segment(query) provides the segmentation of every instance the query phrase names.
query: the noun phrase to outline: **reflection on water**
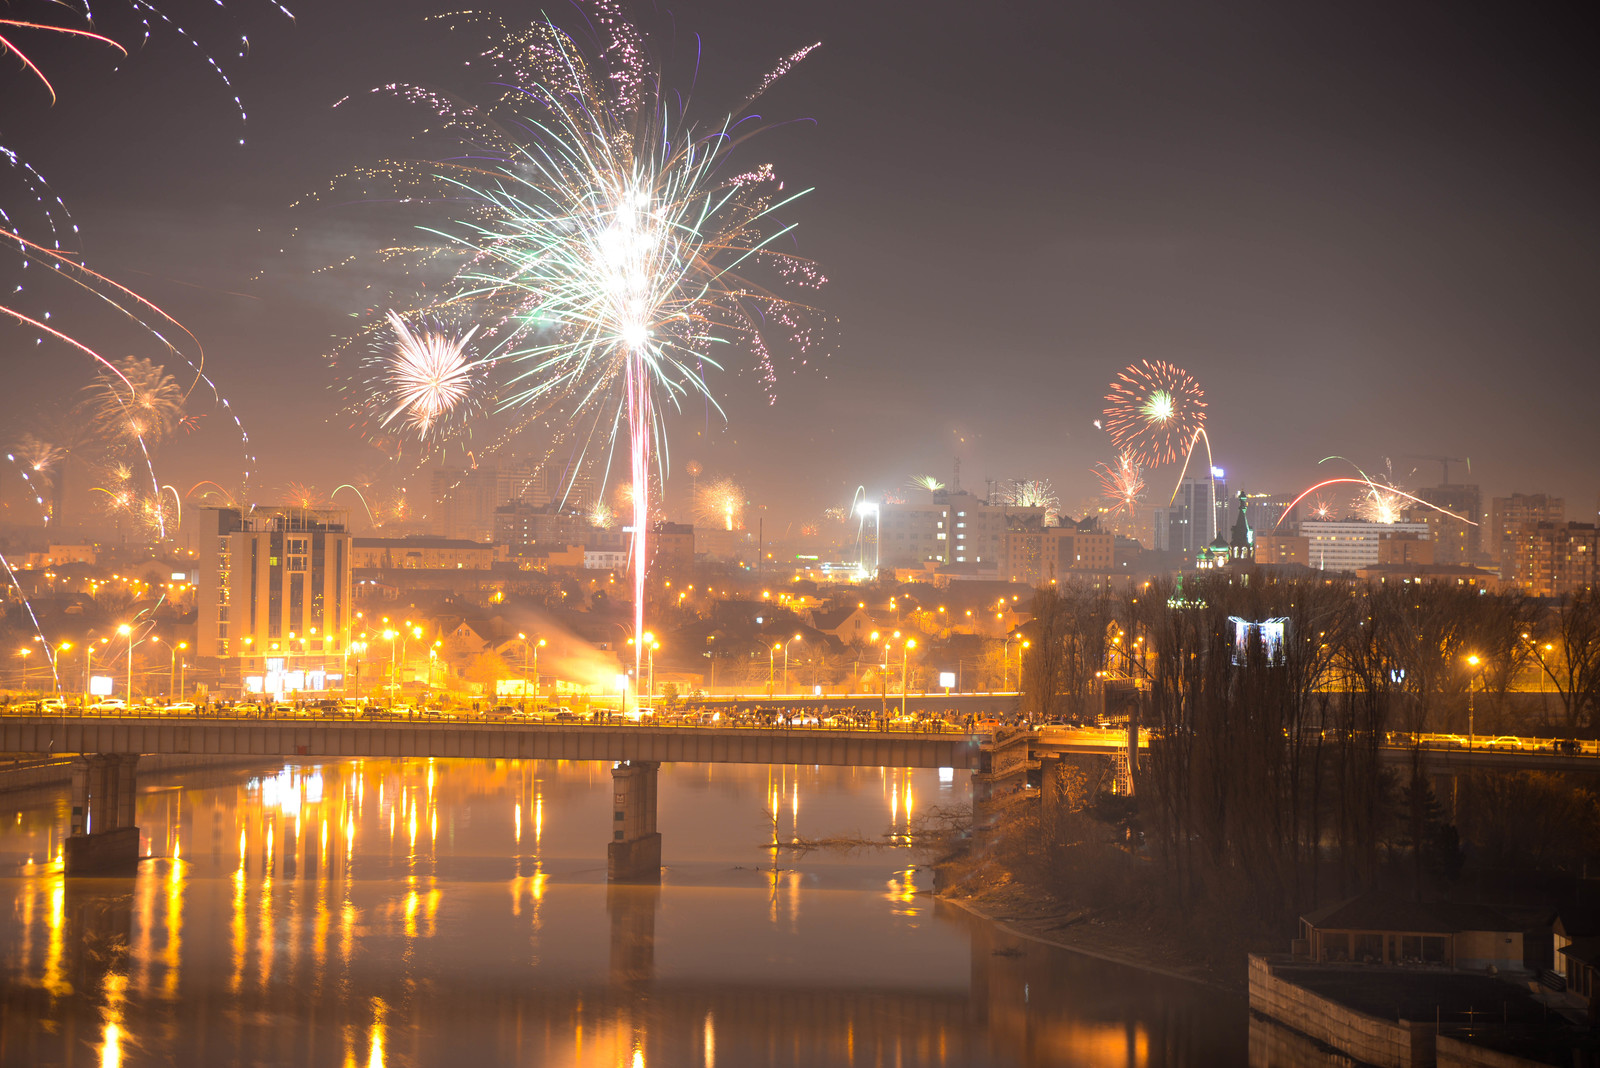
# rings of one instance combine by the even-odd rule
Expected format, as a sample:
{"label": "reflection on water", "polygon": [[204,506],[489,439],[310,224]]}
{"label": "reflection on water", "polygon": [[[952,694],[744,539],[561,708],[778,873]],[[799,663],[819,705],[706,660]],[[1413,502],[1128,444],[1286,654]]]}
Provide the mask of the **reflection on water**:
{"label": "reflection on water", "polygon": [[958,803],[965,785],[926,770],[668,765],[660,775],[659,819],[668,866],[661,886],[606,886],[604,854],[612,817],[610,768],[604,764],[387,760],[144,776],[137,808],[145,858],[135,879],[63,879],[58,863],[67,810],[56,796],[17,800],[0,843],[0,1064],[553,1064],[617,1067],[668,1065],[1196,1065],[1244,1061],[1247,1015],[1241,1002],[1017,940],[931,900],[919,856],[903,846],[846,852],[784,848],[801,839],[905,836],[919,808]]}

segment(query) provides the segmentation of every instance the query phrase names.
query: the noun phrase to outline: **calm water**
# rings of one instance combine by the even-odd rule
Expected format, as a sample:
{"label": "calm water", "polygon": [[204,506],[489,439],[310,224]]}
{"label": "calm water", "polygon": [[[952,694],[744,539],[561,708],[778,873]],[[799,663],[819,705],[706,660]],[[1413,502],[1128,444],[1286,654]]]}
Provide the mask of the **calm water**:
{"label": "calm water", "polygon": [[68,819],[66,789],[0,797],[0,1060],[5,1065],[503,1065],[646,1066],[1204,1065],[1245,1063],[1248,1022],[1243,1001],[1013,939],[930,898],[931,875],[908,848],[774,853],[772,841],[904,831],[917,812],[966,801],[966,774],[942,781],[938,771],[667,765],[660,772],[659,818],[666,869],[661,888],[607,887],[604,855],[611,822],[609,766],[588,763],[383,760],[141,775],[138,817],[147,853],[135,879],[63,879],[57,858]]}

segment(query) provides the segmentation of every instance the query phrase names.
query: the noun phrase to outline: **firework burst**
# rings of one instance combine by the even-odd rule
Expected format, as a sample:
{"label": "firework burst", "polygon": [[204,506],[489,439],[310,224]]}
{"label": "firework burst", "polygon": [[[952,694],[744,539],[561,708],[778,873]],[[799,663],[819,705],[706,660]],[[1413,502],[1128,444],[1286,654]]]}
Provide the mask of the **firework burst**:
{"label": "firework burst", "polygon": [[1201,388],[1189,373],[1167,362],[1146,360],[1125,368],[1110,385],[1104,412],[1104,428],[1119,451],[1128,454],[1142,467],[1153,467],[1173,462],[1186,453],[1196,435],[1204,426],[1206,405]]}
{"label": "firework burst", "polygon": [[910,477],[907,484],[910,489],[932,492],[938,492],[945,489],[945,484],[934,475],[919,475]]}
{"label": "firework burst", "polygon": [[148,448],[168,438],[180,427],[184,418],[184,392],[174,378],[160,365],[146,359],[129,358],[117,362],[114,372],[102,372],[84,389],[85,397],[78,409],[89,421],[94,431],[115,447],[138,449],[141,443]]}
{"label": "firework burst", "polygon": [[695,507],[695,516],[703,522],[730,531],[743,529],[743,513],[745,506],[745,496],[742,487],[731,478],[721,477],[709,482],[699,490]]}
{"label": "firework burst", "polygon": [[1123,514],[1133,518],[1144,493],[1145,484],[1141,467],[1130,453],[1123,451],[1118,453],[1115,464],[1098,463],[1094,470],[1099,483],[1102,495],[1108,502],[1107,512],[1111,515]]}
{"label": "firework burst", "polygon": [[657,413],[694,395],[721,411],[703,374],[722,367],[712,351],[749,353],[770,395],[777,378],[773,342],[781,339],[802,363],[813,339],[809,307],[780,292],[823,282],[814,267],[776,245],[791,229],[773,215],[804,192],[787,192],[769,165],[738,171],[729,161],[734,148],[764,127],[746,111],[760,93],[811,49],[788,56],[737,109],[702,127],[688,120],[648,56],[641,31],[624,19],[615,0],[592,0],[592,24],[602,44],[593,57],[551,21],[514,32],[485,15],[448,15],[454,26],[474,25],[491,31],[482,57],[502,91],[495,101],[479,107],[411,86],[388,86],[386,91],[436,110],[441,128],[460,138],[448,160],[422,168],[401,165],[372,175],[407,202],[461,209],[459,217],[424,227],[439,243],[413,251],[420,269],[449,271],[443,283],[426,288],[434,312],[484,324],[485,358],[509,369],[497,406],[502,410],[563,410],[570,423],[590,414],[628,447],[633,498],[635,631],[642,632],[652,467],[665,477],[666,439]]}
{"label": "firework burst", "polygon": [[469,347],[477,326],[458,336],[436,324],[428,323],[414,327],[392,310],[386,318],[393,331],[393,342],[370,359],[370,406],[380,429],[396,429],[425,442],[443,441],[465,427],[469,420],[482,410],[485,365],[473,359]]}
{"label": "firework burst", "polygon": [[1045,510],[1047,521],[1054,521],[1059,515],[1059,499],[1049,480],[1036,479],[1010,481],[1002,491],[1002,501],[1008,506],[1018,508],[1036,508]]}

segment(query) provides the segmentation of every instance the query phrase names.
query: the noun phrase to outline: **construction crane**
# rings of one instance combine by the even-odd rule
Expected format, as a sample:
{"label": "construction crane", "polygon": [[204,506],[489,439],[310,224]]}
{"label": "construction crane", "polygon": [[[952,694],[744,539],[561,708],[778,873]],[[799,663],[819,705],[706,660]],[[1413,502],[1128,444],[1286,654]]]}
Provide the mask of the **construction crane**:
{"label": "construction crane", "polygon": [[1431,455],[1407,454],[1406,458],[1428,460],[1441,463],[1442,467],[1442,485],[1449,485],[1449,464],[1454,463],[1466,463],[1470,475],[1470,458],[1460,458]]}

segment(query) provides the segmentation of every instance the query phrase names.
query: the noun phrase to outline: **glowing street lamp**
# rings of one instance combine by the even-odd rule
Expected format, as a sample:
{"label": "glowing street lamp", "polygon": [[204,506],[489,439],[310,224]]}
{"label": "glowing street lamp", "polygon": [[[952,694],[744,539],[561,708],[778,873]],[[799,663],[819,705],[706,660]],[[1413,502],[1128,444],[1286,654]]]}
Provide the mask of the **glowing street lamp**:
{"label": "glowing street lamp", "polygon": [[902,669],[902,717],[906,716],[907,689],[909,652],[916,646],[916,640],[908,638],[903,646]]}
{"label": "glowing street lamp", "polygon": [[1473,673],[1469,676],[1468,691],[1469,737],[1469,751],[1473,746],[1473,741],[1475,732],[1474,715],[1474,685],[1479,673],[1479,669],[1482,659],[1476,654],[1470,654],[1465,658]]}
{"label": "glowing street lamp", "polygon": [[523,644],[524,656],[523,688],[524,706],[528,685],[528,664],[530,644],[532,644],[533,674],[533,684],[536,701],[539,693],[538,651],[546,645],[546,640],[541,638],[535,643],[530,643],[528,636],[524,633],[519,632],[518,637]]}

